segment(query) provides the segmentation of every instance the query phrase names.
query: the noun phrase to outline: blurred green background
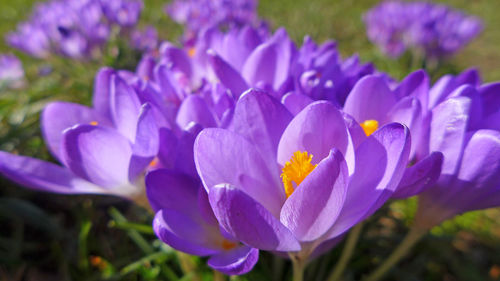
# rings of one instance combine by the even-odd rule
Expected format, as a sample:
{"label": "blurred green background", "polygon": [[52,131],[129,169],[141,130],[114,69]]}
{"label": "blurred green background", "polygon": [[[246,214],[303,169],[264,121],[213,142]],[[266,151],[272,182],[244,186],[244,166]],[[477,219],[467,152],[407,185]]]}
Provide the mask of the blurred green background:
{"label": "blurred green background", "polygon": [[[182,267],[171,249],[158,242],[152,232],[150,224],[152,217],[147,211],[117,198],[93,196],[70,196],[47,194],[22,189],[0,178],[0,280],[196,280],[194,273],[184,275]],[[100,66],[124,67],[132,69],[138,57],[125,51],[116,58],[84,63],[54,58],[48,61],[33,59],[13,50],[0,39],[0,53],[13,52],[22,58],[29,86],[21,90],[0,91],[0,149],[50,160],[41,138],[38,122],[39,112],[48,101],[63,100],[89,104],[92,92],[93,76]],[[500,226],[498,209],[467,213],[433,229],[409,257],[393,270],[385,280],[500,280]],[[397,60],[386,59],[366,38],[364,25],[361,19],[363,13],[379,1],[372,0],[259,0],[259,15],[271,23],[273,27],[284,26],[299,45],[307,33],[320,42],[330,38],[336,40],[343,57],[358,53],[364,61],[373,61],[378,69],[400,79],[410,72],[407,56]],[[500,0],[448,0],[443,2],[482,18],[485,26],[483,33],[461,52],[447,61],[437,73],[457,73],[471,66],[479,68],[485,81],[500,80],[500,30]],[[346,273],[345,280],[357,280],[377,265],[403,237],[411,220],[415,205],[415,199],[386,206],[367,222],[355,256]],[[157,28],[162,39],[174,41],[181,35],[181,28],[168,19],[163,10],[166,1],[145,0],[145,9],[141,18],[141,25],[152,24]],[[0,5],[0,37],[14,29],[18,22],[27,18],[35,0],[1,0]],[[278,261],[269,254],[262,252],[260,262],[252,273],[230,280],[288,280],[290,272],[289,264]],[[308,274],[319,275],[326,273],[338,257],[343,244],[311,265]],[[212,273],[204,264],[204,259],[194,258],[192,260],[203,280],[212,280]],[[43,77],[39,75],[39,68],[52,65],[54,71]]]}

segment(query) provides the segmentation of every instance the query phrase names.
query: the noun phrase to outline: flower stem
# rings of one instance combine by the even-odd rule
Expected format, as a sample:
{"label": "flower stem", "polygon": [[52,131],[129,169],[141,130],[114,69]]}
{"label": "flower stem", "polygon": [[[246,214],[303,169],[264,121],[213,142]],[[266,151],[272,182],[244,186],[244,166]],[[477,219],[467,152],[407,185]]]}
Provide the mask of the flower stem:
{"label": "flower stem", "polygon": [[291,253],[289,253],[289,255],[291,259],[293,267],[293,281],[303,281],[304,277],[304,273],[306,264],[307,258],[303,258],[299,255]]}
{"label": "flower stem", "polygon": [[381,279],[389,270],[403,258],[410,250],[423,236],[428,230],[414,225],[407,234],[403,241],[399,245],[389,257],[374,271],[366,278],[365,277],[364,281],[377,281]]}
{"label": "flower stem", "polygon": [[282,280],[282,274],[285,263],[283,258],[277,256],[273,256],[273,268],[272,273],[273,277],[272,280],[274,281],[278,281]]}
{"label": "flower stem", "polygon": [[340,258],[335,267],[330,274],[327,281],[335,281],[339,279],[342,275],[344,271],[354,252],[355,247],[359,239],[363,227],[363,223],[358,223],[350,232],[347,239],[346,243],[341,254]]}
{"label": "flower stem", "polygon": [[213,281],[225,281],[226,279],[224,275],[218,271],[214,269],[213,272]]}
{"label": "flower stem", "polygon": [[185,275],[189,274],[193,274],[191,280],[196,281],[200,281],[202,280],[198,273],[197,272],[195,263],[192,261],[191,256],[182,252],[178,251],[176,251],[176,253],[180,263],[181,269]]}

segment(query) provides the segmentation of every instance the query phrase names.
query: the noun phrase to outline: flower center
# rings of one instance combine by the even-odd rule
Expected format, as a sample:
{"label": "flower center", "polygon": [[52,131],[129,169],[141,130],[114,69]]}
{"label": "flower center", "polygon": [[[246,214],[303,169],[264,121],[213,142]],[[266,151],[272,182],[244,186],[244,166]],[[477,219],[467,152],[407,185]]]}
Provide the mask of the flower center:
{"label": "flower center", "polygon": [[230,250],[236,247],[237,245],[237,244],[226,239],[225,238],[222,242],[222,248],[225,250]]}
{"label": "flower center", "polygon": [[364,122],[360,124],[366,135],[369,136],[373,133],[378,129],[378,121],[374,120],[365,120]]}
{"label": "flower center", "polygon": [[98,122],[96,121],[92,121],[91,120],[90,125],[95,126],[99,125],[98,124]]}
{"label": "flower center", "polygon": [[154,167],[158,166],[159,162],[159,160],[156,156],[149,164],[148,166],[151,168],[156,168]]}
{"label": "flower center", "polygon": [[188,56],[191,58],[195,56],[196,52],[196,51],[195,47],[192,47],[188,49]]}
{"label": "flower center", "polygon": [[281,178],[283,182],[284,187],[287,198],[288,198],[306,177],[314,170],[317,165],[311,164],[312,159],[313,155],[310,155],[306,152],[296,151],[293,155],[290,161],[286,162],[282,170]]}

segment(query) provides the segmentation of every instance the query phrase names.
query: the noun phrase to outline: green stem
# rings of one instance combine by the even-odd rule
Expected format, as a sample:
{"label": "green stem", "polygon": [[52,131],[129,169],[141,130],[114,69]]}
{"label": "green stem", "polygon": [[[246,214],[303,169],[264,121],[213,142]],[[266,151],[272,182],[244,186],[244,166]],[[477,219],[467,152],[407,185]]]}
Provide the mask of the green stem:
{"label": "green stem", "polygon": [[381,279],[393,266],[399,262],[422,237],[426,234],[428,230],[423,228],[417,227],[414,225],[407,234],[403,241],[399,245],[389,257],[374,271],[363,281],[377,281]]}
{"label": "green stem", "polygon": [[178,251],[176,251],[177,256],[179,260],[180,264],[182,270],[185,275],[189,274],[193,274],[192,279],[194,281],[200,281],[202,280],[198,273],[197,272],[195,263],[192,261],[191,256],[182,252]]}
{"label": "green stem", "polygon": [[304,279],[304,274],[307,258],[303,258],[299,255],[297,254],[289,253],[289,255],[291,259],[293,267],[293,281],[303,281]]}
{"label": "green stem", "polygon": [[283,258],[277,256],[273,256],[273,276],[272,280],[274,281],[278,281],[282,280],[282,276],[283,270],[285,263]]}
{"label": "green stem", "polygon": [[221,273],[218,271],[214,269],[213,272],[213,281],[225,281],[225,276]]}
{"label": "green stem", "polygon": [[341,254],[340,258],[335,267],[330,274],[327,281],[335,281],[339,279],[342,275],[344,271],[354,252],[355,247],[359,239],[363,227],[363,223],[358,223],[350,232],[347,239],[346,243]]}

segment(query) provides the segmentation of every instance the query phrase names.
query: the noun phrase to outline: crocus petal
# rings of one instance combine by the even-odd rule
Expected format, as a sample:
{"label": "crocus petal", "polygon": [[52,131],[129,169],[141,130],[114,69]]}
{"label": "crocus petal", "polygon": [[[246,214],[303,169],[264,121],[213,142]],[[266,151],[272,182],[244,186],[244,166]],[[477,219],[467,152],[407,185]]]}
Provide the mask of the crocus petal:
{"label": "crocus petal", "polygon": [[296,251],[300,250],[300,245],[291,232],[274,216],[264,207],[260,203],[253,199],[242,191],[229,185],[219,185],[210,189],[209,195],[209,199],[215,215],[222,226],[227,232],[237,239],[250,246],[264,250],[287,251]]}
{"label": "crocus petal", "polygon": [[305,95],[299,93],[293,92],[291,92],[283,96],[282,101],[281,101],[286,108],[294,115],[296,115],[303,109],[308,105],[314,101],[309,97]]}
{"label": "crocus petal", "polygon": [[180,128],[186,128],[192,122],[199,124],[206,128],[211,127],[215,127],[216,125],[213,114],[210,110],[206,103],[201,96],[195,95],[190,95],[183,101],[179,110],[176,118],[176,122]]}
{"label": "crocus petal", "polygon": [[138,63],[135,72],[138,77],[144,80],[149,80],[153,78],[154,73],[153,73],[155,65],[156,65],[156,60],[154,56],[147,54],[145,54]]}
{"label": "crocus petal", "polygon": [[223,251],[219,253],[212,256],[207,262],[208,265],[214,269],[219,271],[227,275],[239,275],[247,273],[253,269],[258,260],[260,250],[246,246],[242,246],[235,249],[228,251]]}
{"label": "crocus petal", "polygon": [[443,153],[444,159],[442,169],[442,174],[454,175],[457,169],[462,155],[466,132],[469,118],[470,99],[466,97],[455,97],[447,100],[436,107],[432,112],[432,118],[430,132],[429,151],[439,151]]}
{"label": "crocus petal", "polygon": [[343,115],[345,123],[349,132],[350,138],[352,142],[353,149],[355,149],[365,140],[367,136],[362,128],[356,121],[353,117],[344,112],[343,111]]}
{"label": "crocus petal", "polygon": [[111,77],[111,91],[110,95],[111,113],[115,126],[120,133],[131,141],[134,141],[137,128],[137,123],[141,105],[138,97],[133,89],[121,78],[115,75]]}
{"label": "crocus petal", "polygon": [[479,130],[472,135],[464,150],[462,161],[457,176],[453,175],[442,174],[436,185],[426,191],[419,196],[419,203],[418,210],[416,215],[417,223],[424,226],[431,227],[462,212],[498,206],[500,202],[499,198],[500,192],[500,135],[498,131],[484,130]]}
{"label": "crocus petal", "polygon": [[146,193],[151,206],[156,211],[163,209],[173,209],[194,217],[201,217],[196,207],[198,203],[198,191],[201,187],[199,181],[186,175],[175,171],[164,169],[159,169],[149,172],[146,176],[145,180],[146,186]]}
{"label": "crocus petal", "polygon": [[198,177],[194,160],[193,148],[196,137],[202,129],[202,127],[198,125],[194,125],[187,130],[182,132],[182,133],[178,140],[175,154],[175,158],[174,167],[176,170],[192,176],[194,177]]}
{"label": "crocus petal", "polygon": [[237,98],[245,91],[249,88],[249,87],[245,81],[237,71],[221,58],[213,52],[209,51],[208,54],[210,63],[214,72],[223,85],[229,89],[234,97]]}
{"label": "crocus petal", "polygon": [[252,54],[248,58],[242,70],[242,74],[246,81],[252,86],[256,86],[258,82],[264,83],[272,87],[276,73],[278,52],[278,44],[276,43],[268,44],[270,43],[265,43],[256,48]]}
{"label": "crocus petal", "polygon": [[143,173],[145,168],[150,164],[153,159],[159,152],[160,142],[159,135],[159,131],[154,114],[153,109],[150,104],[144,104],[141,109],[137,126],[137,131],[135,137],[135,141],[132,146],[133,154],[130,162],[129,171],[129,180],[132,182]]}
{"label": "crocus petal", "polygon": [[454,204],[461,207],[463,211],[469,210],[480,209],[498,206],[500,202],[499,196],[500,192],[500,132],[489,130],[479,130],[473,135],[465,148],[460,168],[458,174],[459,181],[465,182],[464,191],[469,193],[470,195],[459,196]]}
{"label": "crocus petal", "polygon": [[279,164],[283,166],[286,162],[290,160],[294,152],[299,151],[306,151],[313,156],[312,162],[317,163],[327,156],[332,148],[337,148],[341,153],[345,155],[349,144],[347,129],[345,125],[343,116],[340,112],[333,104],[324,101],[320,101],[309,105],[297,115],[293,119],[285,130],[279,142],[277,159]]}
{"label": "crocus petal", "polygon": [[332,150],[327,158],[323,159],[314,170],[310,173],[285,202],[282,208],[281,213],[280,220],[287,228],[291,230],[297,239],[302,242],[316,240],[332,227],[342,209],[346,193],[347,187],[348,175],[347,166],[341,153],[337,150]]}
{"label": "crocus petal", "polygon": [[481,128],[484,119],[483,110],[483,102],[476,88],[472,86],[468,85],[462,85],[456,89],[449,95],[448,99],[456,97],[468,97],[470,100],[468,122],[468,131],[472,130],[476,130]]}
{"label": "crocus petal", "polygon": [[93,108],[103,116],[109,120],[112,120],[110,101],[111,77],[116,75],[114,70],[110,68],[105,67],[105,68],[100,69],[95,78],[94,86],[93,101]]}
{"label": "crocus petal", "polygon": [[389,88],[386,83],[386,79],[381,76],[369,75],[358,81],[346,99],[344,106],[344,111],[354,117],[360,123],[366,120],[377,120],[381,124],[386,123],[387,119],[386,115],[394,105],[396,102],[396,96]]}
{"label": "crocus petal", "polygon": [[443,160],[443,155],[439,152],[434,152],[406,170],[397,189],[392,195],[392,199],[404,199],[419,194],[435,184],[441,173],[441,167]]}
{"label": "crocus petal", "polygon": [[65,102],[52,102],[45,107],[41,115],[41,127],[44,138],[52,154],[60,160],[60,148],[62,139],[63,131],[77,124],[90,124],[92,121],[102,125],[109,125],[109,121],[96,112],[92,109],[82,105]]}
{"label": "crocus petal", "polygon": [[238,101],[236,105],[232,121],[228,129],[241,135],[254,144],[260,151],[264,160],[268,161],[275,161],[279,141],[284,130],[292,118],[290,112],[276,100],[262,91],[251,89],[244,94]]}
{"label": "crocus petal", "polygon": [[240,71],[243,67],[244,63],[250,54],[258,45],[262,43],[262,39],[257,30],[250,25],[246,25],[241,28],[235,28],[230,30],[224,37],[222,44],[222,48],[221,55],[223,55],[225,60],[231,63],[231,64],[236,70]]}
{"label": "crocus petal", "polygon": [[274,90],[278,90],[287,79],[289,75],[289,69],[293,53],[293,44],[288,37],[284,29],[278,29],[275,33],[272,39],[256,48],[248,58],[242,70],[242,75],[251,86],[256,86],[259,82],[271,86]]}
{"label": "crocus petal", "polygon": [[180,88],[174,76],[173,72],[166,64],[160,64],[154,69],[155,79],[161,89],[165,102],[166,102],[179,106],[181,101],[179,96],[183,96],[183,92]]}
{"label": "crocus petal", "polygon": [[420,103],[418,99],[413,97],[404,97],[394,106],[388,114],[388,118],[393,122],[397,122],[406,125],[410,129],[412,136],[412,150],[410,154],[410,159],[412,159],[419,145],[423,138],[421,134],[422,126],[422,109]]}
{"label": "crocus petal", "polygon": [[460,86],[465,85],[470,85],[473,87],[478,87],[481,80],[479,74],[476,69],[469,69],[454,77],[450,75],[446,75],[439,79],[432,87],[429,92],[429,108],[431,109],[444,101],[454,90]]}
{"label": "crocus petal", "polygon": [[479,90],[480,99],[482,102],[483,113],[484,115],[481,121],[480,128],[491,129],[496,130],[500,130],[500,122],[497,121],[500,120],[500,83],[493,83],[482,86]]}
{"label": "crocus petal", "polygon": [[114,187],[129,183],[129,163],[132,155],[132,151],[130,142],[116,131],[98,126],[86,125],[78,125],[64,132],[61,153],[64,161],[73,172],[79,176],[91,182],[103,187]]}
{"label": "crocus petal", "polygon": [[407,96],[412,96],[420,99],[422,103],[426,106],[428,102],[427,99],[429,89],[430,79],[427,73],[423,70],[418,70],[408,75],[404,80],[403,79],[394,92],[396,96],[400,99]]}
{"label": "crocus petal", "polygon": [[479,94],[480,95],[483,102],[482,106],[484,110],[484,114],[487,116],[496,113],[500,107],[500,82],[495,82],[497,83],[492,83],[481,86],[478,90]]}
{"label": "crocus petal", "polygon": [[52,163],[33,158],[16,155],[0,151],[0,173],[11,180],[21,185],[38,190],[58,193],[69,194],[94,193],[109,193],[108,191],[97,186],[74,175],[69,169],[56,165]]}
{"label": "crocus petal", "polygon": [[175,249],[194,255],[203,256],[214,254],[220,251],[220,250],[214,243],[213,239],[207,235],[206,231],[198,221],[194,221],[188,216],[178,211],[171,209],[162,209],[156,213],[153,223],[153,228],[156,234],[161,240]]}
{"label": "crocus petal", "polygon": [[167,61],[173,66],[171,67],[181,71],[188,77],[192,77],[192,70],[191,61],[185,51],[179,48],[178,48],[171,45],[170,46],[162,48],[162,54]]}
{"label": "crocus petal", "polygon": [[279,172],[276,163],[265,163],[256,147],[243,137],[228,130],[213,128],[203,130],[198,136],[195,142],[194,149],[194,154],[197,171],[209,195],[213,186],[220,184],[230,184],[244,191],[250,196],[267,208],[270,212],[278,217],[281,206],[285,199],[284,189],[278,176]]}
{"label": "crocus petal", "polygon": [[377,210],[391,195],[395,190],[402,177],[407,163],[410,150],[410,134],[408,128],[398,123],[391,123],[381,128],[371,135],[360,145],[356,151],[356,165],[354,174],[351,177],[344,206],[335,224],[328,234],[329,238],[333,238],[340,235],[359,222]]}

